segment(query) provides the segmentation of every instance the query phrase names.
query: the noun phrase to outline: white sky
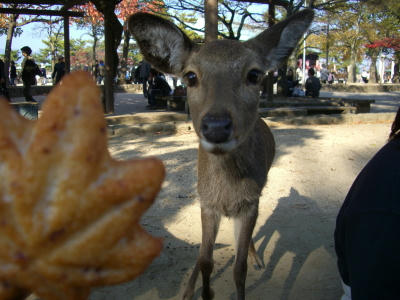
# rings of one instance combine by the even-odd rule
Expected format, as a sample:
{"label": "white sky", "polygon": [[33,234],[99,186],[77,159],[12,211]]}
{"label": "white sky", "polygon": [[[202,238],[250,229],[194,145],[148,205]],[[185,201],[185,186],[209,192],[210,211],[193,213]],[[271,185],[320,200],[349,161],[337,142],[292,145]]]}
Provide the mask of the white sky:
{"label": "white sky", "polygon": [[[12,50],[18,50],[25,46],[29,46],[33,51],[33,56],[35,53],[39,53],[39,49],[46,47],[41,41],[46,39],[46,34],[40,31],[38,23],[33,23],[20,27],[23,29],[23,33],[19,36],[13,38],[12,43]],[[77,39],[81,37],[86,40],[88,36],[81,36],[86,32],[75,29],[75,25],[70,25],[70,39]],[[6,35],[0,35],[0,54],[4,54],[5,45],[6,41]]]}

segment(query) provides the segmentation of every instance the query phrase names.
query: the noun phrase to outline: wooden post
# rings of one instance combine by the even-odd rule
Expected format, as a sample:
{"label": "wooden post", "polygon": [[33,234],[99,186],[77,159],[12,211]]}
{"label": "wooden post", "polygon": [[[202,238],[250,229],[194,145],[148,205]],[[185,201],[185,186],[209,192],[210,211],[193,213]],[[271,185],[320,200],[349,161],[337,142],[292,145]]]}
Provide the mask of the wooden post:
{"label": "wooden post", "polygon": [[70,47],[69,28],[69,18],[68,16],[64,16],[64,49],[65,67],[65,72],[68,73],[69,73],[71,69],[70,62]]}
{"label": "wooden post", "polygon": [[204,2],[205,14],[205,43],[215,40],[217,40],[218,34],[218,1],[216,0],[205,0]]}
{"label": "wooden post", "polygon": [[107,10],[104,15],[105,40],[105,73],[103,95],[103,100],[105,113],[114,113],[114,96],[113,92],[114,86],[113,74],[115,74],[114,69],[114,44],[115,42],[113,37],[112,26],[111,20],[112,16],[110,16]]}

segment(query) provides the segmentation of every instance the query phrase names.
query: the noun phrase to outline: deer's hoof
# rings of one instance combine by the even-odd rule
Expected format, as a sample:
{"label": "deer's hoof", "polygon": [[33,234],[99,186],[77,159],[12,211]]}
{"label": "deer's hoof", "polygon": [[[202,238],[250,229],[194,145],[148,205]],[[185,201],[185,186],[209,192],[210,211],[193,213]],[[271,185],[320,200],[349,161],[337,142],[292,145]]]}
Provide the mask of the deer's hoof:
{"label": "deer's hoof", "polygon": [[260,270],[265,268],[265,266],[263,260],[256,254],[252,255],[250,255],[251,263],[252,263],[255,270]]}
{"label": "deer's hoof", "polygon": [[256,258],[253,264],[255,270],[260,270],[265,268],[264,262],[261,260],[262,259],[258,257],[257,260]]}

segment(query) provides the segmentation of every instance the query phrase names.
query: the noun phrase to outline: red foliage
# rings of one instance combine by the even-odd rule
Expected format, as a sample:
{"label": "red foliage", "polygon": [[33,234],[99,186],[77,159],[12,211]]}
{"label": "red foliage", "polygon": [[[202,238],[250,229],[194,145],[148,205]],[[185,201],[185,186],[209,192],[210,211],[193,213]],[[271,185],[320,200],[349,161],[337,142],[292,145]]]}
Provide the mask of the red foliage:
{"label": "red foliage", "polygon": [[373,43],[367,44],[366,43],[365,47],[370,48],[385,48],[392,49],[395,51],[400,51],[400,38],[383,38],[385,39],[374,41]]}
{"label": "red foliage", "polygon": [[[97,24],[104,21],[104,17],[102,13],[97,10],[95,6],[92,2],[88,2],[88,4],[82,5],[77,6],[76,10],[81,11],[82,11],[85,13],[84,22],[89,22],[93,24]],[[76,20],[78,21],[78,22],[82,20],[80,19]]]}
{"label": "red foliage", "polygon": [[[155,0],[151,2],[147,2],[138,0],[122,0],[116,7],[115,13],[118,18],[124,23],[129,16],[134,13],[139,11],[144,12],[148,12],[157,10],[157,6],[158,0]],[[78,10],[83,11],[86,15],[85,20],[97,25],[99,21],[103,22],[104,18],[103,14],[97,10],[95,6],[92,2],[88,2],[88,4],[78,6]]]}
{"label": "red foliage", "polygon": [[87,52],[83,50],[79,50],[81,51],[77,51],[75,55],[73,55],[70,57],[70,61],[72,66],[80,66],[89,65],[91,60],[90,58],[90,54]]}
{"label": "red foliage", "polygon": [[132,14],[140,11],[141,12],[149,12],[153,10],[153,11],[158,9],[157,8],[156,1],[150,2],[144,2],[136,0],[124,0],[118,4],[116,14],[118,18],[125,22],[127,18],[128,17]]}

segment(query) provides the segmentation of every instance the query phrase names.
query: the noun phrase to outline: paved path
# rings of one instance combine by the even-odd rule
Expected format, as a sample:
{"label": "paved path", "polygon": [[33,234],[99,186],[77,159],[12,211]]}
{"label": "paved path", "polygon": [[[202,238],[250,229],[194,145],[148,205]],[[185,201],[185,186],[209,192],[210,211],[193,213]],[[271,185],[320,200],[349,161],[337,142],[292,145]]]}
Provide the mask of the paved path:
{"label": "paved path", "polygon": [[[390,122],[362,123],[318,126],[310,125],[302,126],[270,125],[277,143],[277,152],[267,185],[260,200],[260,214],[253,234],[257,250],[266,265],[266,269],[254,270],[250,265],[246,285],[248,299],[255,300],[339,300],[342,293],[333,244],[333,234],[337,213],[348,190],[355,177],[366,163],[386,141],[390,128]],[[200,207],[196,191],[197,176],[196,172],[197,138],[193,130],[181,130],[172,135],[160,133],[139,136],[131,134],[110,137],[109,143],[111,155],[119,160],[154,155],[162,159],[166,167],[167,175],[162,190],[155,203],[144,216],[141,223],[152,234],[164,239],[164,248],[161,254],[142,275],[135,280],[124,284],[94,290],[89,300],[106,300],[110,299],[127,300],[178,300],[194,265],[201,241]],[[225,218],[221,225],[214,256],[216,264],[212,279],[212,284],[216,293],[216,299],[234,299],[232,273],[234,257],[232,223]],[[362,115],[382,115],[386,112],[395,112],[400,102],[400,93],[355,94],[351,93],[323,92],[321,96],[329,96],[361,98],[367,97],[377,100],[372,106],[372,113]],[[115,115],[120,115],[146,112],[146,101],[141,94],[115,93]],[[195,300],[200,299],[199,278]],[[36,97],[41,103],[45,96]],[[152,115],[158,112],[150,111]]]}
{"label": "paved path", "polygon": [[[358,93],[338,92],[321,92],[321,97],[345,97],[363,99],[375,99],[375,103],[371,105],[371,112],[377,113],[382,112],[396,112],[400,104],[400,92],[371,93],[366,93],[362,94]],[[146,109],[147,101],[142,94],[126,93],[115,93],[115,113],[112,115],[119,115],[132,114],[142,112],[151,112],[164,111],[160,110],[150,111]],[[44,100],[45,96],[37,96],[35,97],[41,104]],[[22,98],[13,98],[12,102],[19,102],[25,100]]]}
{"label": "paved path", "polygon": [[[339,300],[341,295],[340,279],[337,271],[333,240],[333,234],[337,213],[353,180],[364,165],[385,142],[390,128],[390,122],[386,123],[290,126],[270,124],[277,144],[277,150],[273,166],[270,171],[267,186],[261,196],[259,217],[253,235],[257,250],[266,265],[265,269],[255,270],[249,263],[248,276],[246,283],[247,299],[252,300]],[[161,254],[142,275],[132,282],[93,291],[90,300],[179,300],[195,263],[201,239],[200,206],[196,191],[197,175],[196,171],[197,137],[193,131],[181,130],[172,135],[162,133],[142,135],[125,134],[109,138],[110,151],[114,157],[121,160],[152,155],[159,157],[165,163],[167,176],[160,194],[141,222],[150,233],[163,239],[164,248]],[[214,254],[215,266],[211,280],[216,300],[234,300],[233,266],[234,256],[232,221],[223,217]],[[201,300],[200,277],[196,287],[195,300]]]}

